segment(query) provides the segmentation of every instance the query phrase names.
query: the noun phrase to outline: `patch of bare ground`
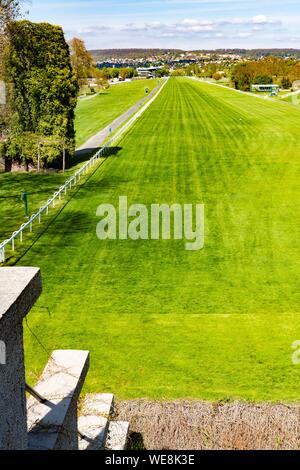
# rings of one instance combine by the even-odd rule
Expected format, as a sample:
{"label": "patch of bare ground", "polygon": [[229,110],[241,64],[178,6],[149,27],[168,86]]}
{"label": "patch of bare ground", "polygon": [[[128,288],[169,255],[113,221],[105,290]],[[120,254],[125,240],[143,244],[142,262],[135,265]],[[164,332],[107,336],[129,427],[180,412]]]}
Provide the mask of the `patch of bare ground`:
{"label": "patch of bare ground", "polygon": [[254,404],[243,402],[214,403],[198,401],[185,401],[161,402],[142,400],[117,402],[115,412],[115,419],[130,421],[131,438],[129,443],[130,449],[165,450],[295,450],[300,449],[300,405],[276,404],[263,403],[259,404]]}

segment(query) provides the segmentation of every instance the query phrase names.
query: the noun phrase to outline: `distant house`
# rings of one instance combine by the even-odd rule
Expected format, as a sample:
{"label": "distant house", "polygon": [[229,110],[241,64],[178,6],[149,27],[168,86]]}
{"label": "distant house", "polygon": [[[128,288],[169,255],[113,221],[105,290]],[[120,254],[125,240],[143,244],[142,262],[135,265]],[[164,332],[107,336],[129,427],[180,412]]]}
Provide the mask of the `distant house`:
{"label": "distant house", "polygon": [[251,91],[254,92],[261,92],[274,93],[278,94],[279,90],[279,85],[269,84],[259,84],[257,85],[252,85],[251,87]]}

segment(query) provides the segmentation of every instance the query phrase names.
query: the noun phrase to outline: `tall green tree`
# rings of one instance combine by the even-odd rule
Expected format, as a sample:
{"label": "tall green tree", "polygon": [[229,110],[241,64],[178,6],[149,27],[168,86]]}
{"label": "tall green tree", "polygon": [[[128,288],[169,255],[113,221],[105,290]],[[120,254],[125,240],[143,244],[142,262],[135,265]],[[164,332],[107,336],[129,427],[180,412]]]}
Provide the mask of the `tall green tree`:
{"label": "tall green tree", "polygon": [[[13,145],[19,155],[18,148],[22,147],[22,136],[35,135],[37,141],[48,137],[64,139],[68,152],[72,153],[75,146],[74,111],[77,101],[78,88],[76,76],[71,66],[70,51],[61,28],[45,23],[37,24],[26,21],[13,22],[9,27],[10,41],[10,49],[7,67],[10,79],[13,85],[12,126],[11,138],[8,145]],[[59,149],[56,155],[51,154],[51,160],[59,157]],[[27,159],[22,153],[22,160]],[[32,160],[32,154],[28,158]]]}
{"label": "tall green tree", "polygon": [[98,69],[99,68],[94,68],[93,72],[93,76],[95,80],[95,83],[98,89],[108,89],[110,85],[104,72]]}
{"label": "tall green tree", "polygon": [[78,38],[74,38],[70,41],[71,59],[73,68],[76,74],[78,85],[80,88],[88,84],[87,79],[91,76],[92,72],[93,64],[93,58],[86,48],[84,41]]}
{"label": "tall green tree", "polygon": [[[1,82],[6,82],[7,80],[5,63],[5,59],[9,46],[9,42],[8,25],[17,18],[21,14],[20,7],[22,2],[18,0],[0,0],[0,78]],[[7,133],[9,128],[10,109],[9,88],[7,82],[5,88],[1,84],[1,91],[3,94],[1,97],[0,108],[0,142]],[[4,92],[6,92],[4,96]]]}

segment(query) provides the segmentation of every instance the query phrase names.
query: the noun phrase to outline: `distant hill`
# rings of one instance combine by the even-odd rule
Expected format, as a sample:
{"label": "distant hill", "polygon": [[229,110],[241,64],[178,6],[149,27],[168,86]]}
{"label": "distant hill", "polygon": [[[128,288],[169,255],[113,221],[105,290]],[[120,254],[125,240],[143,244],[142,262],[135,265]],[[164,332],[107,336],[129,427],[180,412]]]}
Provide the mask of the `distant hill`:
{"label": "distant hill", "polygon": [[[178,49],[129,49],[101,49],[89,51],[97,61],[105,61],[111,58],[122,60],[126,58],[131,60],[140,59],[153,56],[174,55],[185,53],[185,51]],[[202,49],[190,51],[191,52],[200,54],[207,53],[219,55],[220,54],[239,55],[246,58],[255,58],[272,56],[281,57],[288,57],[300,59],[300,49],[287,49],[282,49],[228,49],[206,50]]]}
{"label": "distant hill", "polygon": [[272,56],[281,57],[293,57],[300,58],[300,49],[285,48],[283,49],[277,48],[275,49],[228,49],[206,50],[198,50],[192,52],[199,53],[210,53],[221,54],[240,55],[246,57],[253,57],[255,58]]}
{"label": "distant hill", "polygon": [[106,60],[110,58],[121,59],[127,58],[132,59],[140,59],[151,56],[166,55],[170,53],[172,54],[183,53],[183,51],[174,49],[101,49],[97,50],[91,50],[89,51],[93,56],[96,60],[100,61],[102,60]]}

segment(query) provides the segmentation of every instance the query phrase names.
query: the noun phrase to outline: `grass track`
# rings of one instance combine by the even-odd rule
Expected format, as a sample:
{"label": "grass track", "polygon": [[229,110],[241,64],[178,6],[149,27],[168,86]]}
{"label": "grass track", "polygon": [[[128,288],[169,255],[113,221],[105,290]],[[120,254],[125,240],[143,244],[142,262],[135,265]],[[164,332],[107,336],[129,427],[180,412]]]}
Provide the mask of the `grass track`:
{"label": "grass track", "polygon": [[[121,142],[122,150],[104,164],[81,190],[19,264],[41,266],[44,282],[44,294],[28,317],[28,324],[49,351],[56,348],[82,348],[91,350],[91,367],[85,391],[112,391],[122,398],[144,397],[159,398],[194,398],[219,399],[236,397],[253,400],[297,400],[300,368],[291,364],[291,343],[300,337],[299,306],[299,208],[299,138],[300,114],[298,110],[278,103],[266,102],[223,89],[182,79],[172,79],[151,107]],[[206,203],[206,244],[204,250],[192,253],[185,251],[183,242],[114,241],[100,242],[95,236],[97,206],[103,202],[117,203],[118,195],[128,195],[129,203]],[[25,327],[27,369],[31,383],[47,361],[47,356]]]}
{"label": "grass track", "polygon": [[97,96],[91,99],[79,101],[76,111],[76,120],[75,124],[76,132],[76,144],[77,148],[88,140],[92,136],[105,127],[139,101],[146,96],[145,91],[146,86],[151,92],[157,84],[157,80],[151,79],[152,80],[145,79],[113,85],[109,89],[102,92]]}
{"label": "grass track", "polygon": [[[72,174],[82,165],[82,161],[78,160],[78,164],[74,158],[72,165],[66,173],[37,174],[34,172],[4,173],[0,173],[0,241],[5,240],[26,221],[24,214],[24,208],[21,198],[22,191],[27,191],[29,198],[29,208],[30,214],[35,213],[48,199],[66,180]],[[157,84],[157,80],[148,80],[144,79],[112,86],[110,89],[91,99],[79,101],[76,112],[76,120],[75,124],[77,136],[77,147],[98,132],[145,96],[145,87],[147,86],[151,92]],[[81,158],[86,160],[90,157],[86,155]]]}

